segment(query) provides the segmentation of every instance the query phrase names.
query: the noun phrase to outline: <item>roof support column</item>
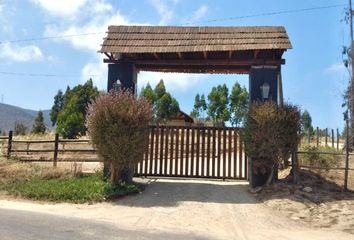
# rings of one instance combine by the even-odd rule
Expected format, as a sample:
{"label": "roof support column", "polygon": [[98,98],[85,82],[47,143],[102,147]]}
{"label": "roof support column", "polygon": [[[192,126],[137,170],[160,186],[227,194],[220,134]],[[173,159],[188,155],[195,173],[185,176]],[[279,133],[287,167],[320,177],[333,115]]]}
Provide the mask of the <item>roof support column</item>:
{"label": "roof support column", "polygon": [[128,89],[132,91],[135,95],[137,92],[137,72],[134,64],[132,63],[126,62],[128,63],[122,63],[108,64],[108,76],[107,91],[109,91],[115,88],[115,84],[120,83],[121,88],[124,89]]}
{"label": "roof support column", "polygon": [[[280,66],[254,66],[250,68],[249,77],[249,85],[250,99],[250,103],[257,101],[261,101],[263,102],[268,101],[272,101],[278,104],[282,103],[282,91],[280,70]],[[253,167],[253,163],[252,159],[249,159],[249,173],[250,185],[253,187],[262,186],[267,182],[270,172],[262,173],[259,171],[255,171]],[[275,172],[273,181],[277,180],[277,172],[278,166],[275,166]]]}

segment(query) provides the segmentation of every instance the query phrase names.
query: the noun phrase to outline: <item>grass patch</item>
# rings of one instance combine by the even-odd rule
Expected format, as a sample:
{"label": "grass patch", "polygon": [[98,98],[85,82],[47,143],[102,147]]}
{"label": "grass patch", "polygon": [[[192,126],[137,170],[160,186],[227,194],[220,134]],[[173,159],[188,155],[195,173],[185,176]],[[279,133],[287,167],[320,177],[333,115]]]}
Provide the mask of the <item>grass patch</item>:
{"label": "grass patch", "polygon": [[139,184],[124,184],[117,186],[113,186],[107,181],[103,181],[103,177],[102,172],[88,175],[74,176],[67,171],[45,167],[41,167],[33,165],[17,163],[12,161],[0,161],[0,190],[4,190],[12,195],[36,200],[40,200],[58,202],[85,203],[90,203],[103,201],[109,199],[115,199],[127,195],[139,193],[143,190],[143,185]]}

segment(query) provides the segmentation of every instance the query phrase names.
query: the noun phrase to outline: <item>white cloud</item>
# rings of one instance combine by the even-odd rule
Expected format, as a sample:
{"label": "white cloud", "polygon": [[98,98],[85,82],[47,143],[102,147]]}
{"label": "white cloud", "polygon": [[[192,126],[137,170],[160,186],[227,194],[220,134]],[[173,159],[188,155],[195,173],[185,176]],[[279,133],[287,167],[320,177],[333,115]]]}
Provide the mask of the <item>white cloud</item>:
{"label": "white cloud", "polygon": [[205,5],[200,6],[194,13],[193,13],[191,21],[192,22],[196,21],[200,19],[205,16],[208,10],[208,7]]}
{"label": "white cloud", "polygon": [[103,63],[101,58],[97,58],[97,61],[88,63],[82,68],[81,73],[81,80],[82,82],[86,82],[89,78],[92,78],[94,85],[98,87],[99,90],[106,90],[107,86],[107,64]]}
{"label": "white cloud", "polygon": [[336,63],[331,65],[325,69],[325,73],[338,73],[343,72],[347,70],[346,67],[345,67],[343,62],[338,62],[340,63]]}
{"label": "white cloud", "polygon": [[[157,12],[161,18],[159,22],[159,25],[167,25],[172,19],[174,15],[174,11],[168,6],[168,2],[167,1],[159,0],[151,0],[150,2]],[[173,1],[173,3],[174,5],[178,3],[178,1]]]}
{"label": "white cloud", "polygon": [[38,5],[39,5],[51,14],[56,15],[62,16],[75,14],[87,1],[88,0],[31,0]]}
{"label": "white cloud", "polygon": [[0,58],[8,59],[12,61],[21,62],[35,61],[39,61],[43,59],[43,55],[41,49],[36,46],[32,45],[24,46],[25,47],[14,46],[9,43],[5,43],[0,45]]}
{"label": "white cloud", "polygon": [[171,73],[149,72],[140,72],[138,76],[138,86],[139,90],[142,86],[145,86],[148,82],[152,85],[150,86],[154,86],[162,79],[163,79],[167,89],[170,91],[185,91],[195,86],[207,77],[205,74],[199,74],[177,73]]}

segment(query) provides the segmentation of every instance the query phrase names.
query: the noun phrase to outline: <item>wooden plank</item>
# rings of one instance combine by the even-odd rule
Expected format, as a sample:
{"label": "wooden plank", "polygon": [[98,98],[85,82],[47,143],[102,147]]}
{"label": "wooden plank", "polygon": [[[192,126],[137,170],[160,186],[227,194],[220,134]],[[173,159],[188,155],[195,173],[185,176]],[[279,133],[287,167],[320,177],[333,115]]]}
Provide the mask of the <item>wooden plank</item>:
{"label": "wooden plank", "polygon": [[194,128],[190,129],[192,130],[191,147],[191,171],[190,176],[194,176],[194,169],[195,157],[194,159],[195,153],[195,133],[196,129]]}
{"label": "wooden plank", "polygon": [[186,133],[186,154],[185,159],[186,157],[185,168],[185,175],[189,175],[189,162],[190,164],[189,156],[190,150],[189,152],[190,146],[190,127],[188,127]]}
{"label": "wooden plank", "polygon": [[199,176],[199,168],[200,152],[200,128],[198,128],[196,129],[197,133],[196,146],[196,176]]}
{"label": "wooden plank", "polygon": [[166,127],[165,132],[165,149],[164,166],[164,170],[163,172],[167,177],[168,173],[168,168],[167,168],[169,160],[169,137],[170,127]]}
{"label": "wooden plank", "polygon": [[145,145],[144,163],[144,174],[146,178],[148,171],[149,152],[150,137],[151,131],[151,127],[149,127],[148,130],[147,137]]}
{"label": "wooden plank", "polygon": [[166,127],[162,126],[160,128],[160,149],[159,156],[160,154],[159,163],[159,174],[162,174],[163,172],[163,166],[164,158],[163,160],[164,154],[164,142],[165,128]]}
{"label": "wooden plank", "polygon": [[206,167],[206,176],[210,177],[210,165],[211,161],[210,157],[211,145],[210,147],[211,140],[210,142],[211,135],[210,137],[211,133],[211,129],[209,128],[207,128],[207,154],[206,158],[207,156],[206,162],[207,166]]}
{"label": "wooden plank", "polygon": [[181,130],[181,145],[180,154],[181,152],[180,159],[180,175],[185,175],[183,174],[184,166],[184,144],[185,140],[184,142],[185,132],[185,127],[182,127]]}
{"label": "wooden plank", "polygon": [[155,129],[155,155],[153,160],[154,166],[154,174],[157,174],[158,166],[158,161],[159,153],[158,155],[159,147],[159,136],[160,128],[158,125]]}
{"label": "wooden plank", "polygon": [[212,141],[213,139],[212,146],[212,166],[211,170],[212,172],[211,176],[213,177],[216,177],[216,170],[215,172],[216,168],[216,129],[214,128],[212,128]]}
{"label": "wooden plank", "polygon": [[207,175],[205,173],[205,133],[206,129],[204,128],[203,128],[201,129],[202,133],[201,135],[202,139],[201,154],[202,152],[201,159],[201,171],[200,175],[203,176]]}
{"label": "wooden plank", "polygon": [[221,172],[221,150],[220,152],[221,148],[221,130],[219,127],[217,130],[218,135],[217,138],[217,177],[220,178]]}
{"label": "wooden plank", "polygon": [[14,140],[11,142],[16,143],[23,143],[30,144],[35,143],[33,144],[38,143],[55,143],[55,140]]}
{"label": "wooden plank", "polygon": [[153,172],[153,166],[154,150],[154,145],[155,129],[157,127],[151,127],[151,132],[150,147],[150,151],[149,166],[149,170],[148,175],[151,175]]}
{"label": "wooden plank", "polygon": [[175,147],[176,149],[175,154],[175,164],[174,173],[177,177],[178,174],[178,170],[179,158],[179,146],[180,142],[179,135],[179,129],[181,128],[177,127],[175,128],[176,130],[176,136]]}
{"label": "wooden plank", "polygon": [[232,144],[231,145],[232,141],[232,130],[227,130],[228,136],[228,152],[227,150],[228,154],[228,171],[227,176],[230,177],[231,177],[231,163],[232,159],[231,161]]}
{"label": "wooden plank", "polygon": [[226,139],[226,130],[224,127],[223,132],[223,140],[222,147],[223,163],[223,178],[227,177],[226,176],[226,152],[227,148]]}
{"label": "wooden plank", "polygon": [[243,165],[242,163],[243,159],[243,146],[242,135],[240,131],[239,134],[239,178],[242,179]]}
{"label": "wooden plank", "polygon": [[170,135],[171,135],[170,138],[170,142],[169,159],[169,176],[172,176],[173,174],[173,168],[174,164],[173,166],[174,156],[174,143],[175,129],[173,128],[171,128]]}
{"label": "wooden plank", "polygon": [[234,162],[233,160],[234,169],[233,174],[234,174],[234,178],[237,179],[237,147],[238,149],[237,140],[237,136],[239,131],[236,130],[236,128],[233,132],[233,140],[234,138],[233,145],[233,150],[234,148],[233,154],[233,158]]}
{"label": "wooden plank", "polygon": [[53,167],[56,167],[57,166],[58,154],[59,138],[59,134],[57,133],[55,134],[54,149],[53,163]]}

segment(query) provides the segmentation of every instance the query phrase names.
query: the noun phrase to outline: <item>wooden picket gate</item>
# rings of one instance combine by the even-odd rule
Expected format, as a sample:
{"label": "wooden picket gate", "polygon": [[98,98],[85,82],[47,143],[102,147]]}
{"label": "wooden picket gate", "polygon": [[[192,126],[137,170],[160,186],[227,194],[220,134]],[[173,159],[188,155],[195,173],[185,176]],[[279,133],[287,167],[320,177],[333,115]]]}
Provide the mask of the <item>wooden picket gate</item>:
{"label": "wooden picket gate", "polygon": [[241,136],[241,129],[237,128],[199,127],[171,126],[150,126],[149,131],[149,143],[146,147],[144,154],[143,161],[137,165],[135,170],[136,176],[183,177],[184,178],[204,178],[227,179],[248,179],[247,173],[248,163],[247,158],[244,152],[244,145]]}

